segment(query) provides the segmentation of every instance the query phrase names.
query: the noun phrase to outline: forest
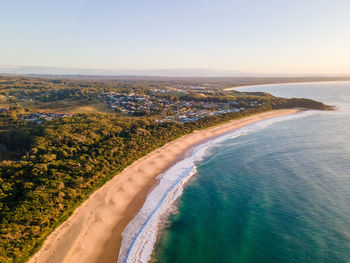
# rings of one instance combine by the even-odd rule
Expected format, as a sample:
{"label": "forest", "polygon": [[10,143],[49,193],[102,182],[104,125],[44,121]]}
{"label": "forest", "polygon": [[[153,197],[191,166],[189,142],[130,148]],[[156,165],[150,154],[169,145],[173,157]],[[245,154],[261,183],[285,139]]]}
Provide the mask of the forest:
{"label": "forest", "polygon": [[0,94],[3,98],[0,114],[0,262],[25,262],[40,246],[48,235],[73,212],[76,207],[89,197],[91,193],[136,160],[168,142],[198,129],[202,129],[234,119],[274,109],[298,107],[312,109],[327,110],[331,107],[309,99],[291,99],[277,98],[268,94],[234,92],[228,95],[223,93],[205,96],[186,94],[183,100],[199,101],[223,101],[251,99],[262,101],[258,106],[248,107],[241,111],[209,116],[191,122],[181,123],[173,121],[165,122],[156,122],[153,116],[136,117],[104,112],[78,113],[65,117],[33,122],[20,119],[21,114],[33,112],[34,103],[37,111],[44,102],[45,110],[52,102],[52,109],[63,100],[73,104],[80,100],[94,102],[100,91],[127,91],[131,90],[151,94],[149,88],[164,88],[158,83],[143,85],[139,82],[132,84],[118,83],[111,81],[66,80],[11,77],[2,77],[0,83]]}

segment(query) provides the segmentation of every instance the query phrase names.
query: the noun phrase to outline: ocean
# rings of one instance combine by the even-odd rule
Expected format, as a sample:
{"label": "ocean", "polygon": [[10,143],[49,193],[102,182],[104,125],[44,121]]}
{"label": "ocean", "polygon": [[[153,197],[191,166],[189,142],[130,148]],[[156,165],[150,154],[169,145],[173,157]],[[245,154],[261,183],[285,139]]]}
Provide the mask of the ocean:
{"label": "ocean", "polygon": [[[148,251],[144,257],[145,261],[164,263],[203,263],[207,262],[252,263],[276,262],[291,263],[350,262],[350,93],[350,82],[324,82],[295,84],[269,85],[241,88],[242,91],[265,91],[277,96],[286,97],[302,97],[315,99],[337,107],[335,112],[324,112],[312,111],[261,122],[239,130],[198,150],[203,152],[200,156],[187,161],[187,167],[180,166],[184,179],[186,174],[195,173],[186,184],[174,190],[173,199],[178,198],[176,202],[168,202],[172,207],[170,215],[163,219],[162,230],[157,232],[150,230],[159,225],[159,216],[144,235],[150,238]],[[169,185],[177,185],[174,180]],[[147,247],[146,241],[141,247]],[[170,208],[163,208],[163,213]]]}

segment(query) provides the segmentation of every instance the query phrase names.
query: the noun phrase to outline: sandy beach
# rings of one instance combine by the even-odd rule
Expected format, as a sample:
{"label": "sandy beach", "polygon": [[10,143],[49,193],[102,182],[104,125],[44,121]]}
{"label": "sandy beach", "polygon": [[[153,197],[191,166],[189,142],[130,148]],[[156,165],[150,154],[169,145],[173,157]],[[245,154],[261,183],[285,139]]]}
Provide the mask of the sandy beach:
{"label": "sandy beach", "polygon": [[138,160],[115,176],[103,186],[92,194],[80,207],[76,209],[72,216],[49,235],[41,249],[30,259],[30,263],[79,263],[116,263],[121,240],[121,236],[124,229],[141,208],[148,194],[157,183],[157,176],[165,171],[195,146],[207,140],[254,122],[298,112],[298,109],[287,109],[285,110],[275,110],[235,120],[203,130],[196,131],[171,142]]}

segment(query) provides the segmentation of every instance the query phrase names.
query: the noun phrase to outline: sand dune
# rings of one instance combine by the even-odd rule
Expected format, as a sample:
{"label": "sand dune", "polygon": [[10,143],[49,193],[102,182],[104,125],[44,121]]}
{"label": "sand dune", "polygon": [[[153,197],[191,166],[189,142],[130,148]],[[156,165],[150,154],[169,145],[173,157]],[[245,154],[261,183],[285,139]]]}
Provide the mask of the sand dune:
{"label": "sand dune", "polygon": [[116,263],[121,240],[121,234],[128,223],[138,212],[150,191],[157,184],[157,176],[163,172],[178,160],[182,158],[193,146],[211,138],[244,126],[253,122],[298,112],[297,109],[271,111],[235,120],[203,130],[197,131],[171,142],[136,161],[95,192],[75,211],[71,217],[50,234],[41,249],[30,259],[30,263],[97,263]]}

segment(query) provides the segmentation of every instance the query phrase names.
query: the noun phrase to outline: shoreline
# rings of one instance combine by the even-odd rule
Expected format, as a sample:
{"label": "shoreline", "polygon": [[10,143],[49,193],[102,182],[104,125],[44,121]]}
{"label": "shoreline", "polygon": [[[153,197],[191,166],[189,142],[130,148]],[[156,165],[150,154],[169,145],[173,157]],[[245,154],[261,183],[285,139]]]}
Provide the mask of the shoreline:
{"label": "shoreline", "polygon": [[285,109],[265,112],[234,120],[186,135],[166,144],[160,148],[139,159],[116,175],[103,186],[94,192],[83,204],[78,207],[70,217],[50,234],[39,251],[28,261],[32,263],[52,263],[65,262],[69,263],[78,262],[86,263],[107,262],[116,263],[122,240],[122,234],[127,226],[141,210],[148,195],[159,183],[159,176],[185,157],[194,147],[207,141],[252,123],[264,120],[300,112],[302,109]]}

